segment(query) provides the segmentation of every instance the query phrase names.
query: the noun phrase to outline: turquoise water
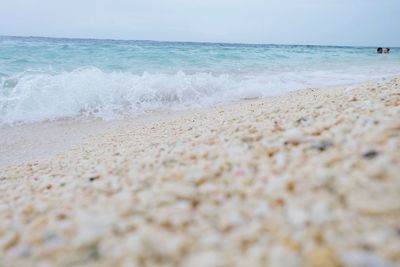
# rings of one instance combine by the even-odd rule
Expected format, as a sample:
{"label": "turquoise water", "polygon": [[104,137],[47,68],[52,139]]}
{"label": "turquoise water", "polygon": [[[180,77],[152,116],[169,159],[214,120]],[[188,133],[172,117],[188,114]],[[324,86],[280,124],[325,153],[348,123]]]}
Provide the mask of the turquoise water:
{"label": "turquoise water", "polygon": [[23,122],[31,122],[71,117],[98,117],[106,119],[118,118],[125,115],[153,110],[170,109],[174,110],[208,106],[238,100],[242,98],[269,96],[307,87],[355,83],[370,80],[377,80],[394,75],[400,74],[400,49],[392,48],[390,55],[377,55],[374,48],[309,46],[260,45],[161,42],[139,41],[87,40],[65,39],[0,37],[0,124]]}

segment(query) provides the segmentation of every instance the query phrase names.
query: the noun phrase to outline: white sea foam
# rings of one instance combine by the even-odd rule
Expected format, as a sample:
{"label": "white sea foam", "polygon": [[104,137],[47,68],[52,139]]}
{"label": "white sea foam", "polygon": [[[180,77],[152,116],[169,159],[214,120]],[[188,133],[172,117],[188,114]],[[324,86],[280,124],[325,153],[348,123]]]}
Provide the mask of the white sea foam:
{"label": "white sea foam", "polygon": [[207,106],[252,97],[261,97],[281,94],[291,90],[300,89],[308,86],[329,85],[357,82],[373,78],[365,73],[311,72],[282,72],[278,73],[268,72],[253,74],[221,74],[217,75],[205,72],[189,74],[182,72],[172,74],[158,73],[145,73],[141,75],[125,72],[105,72],[93,67],[75,69],[71,72],[53,73],[37,73],[27,72],[11,77],[1,77],[0,92],[0,124],[11,124],[21,122],[34,122],[71,117],[96,117],[106,119],[110,119],[133,113],[162,109],[171,109],[175,110]]}

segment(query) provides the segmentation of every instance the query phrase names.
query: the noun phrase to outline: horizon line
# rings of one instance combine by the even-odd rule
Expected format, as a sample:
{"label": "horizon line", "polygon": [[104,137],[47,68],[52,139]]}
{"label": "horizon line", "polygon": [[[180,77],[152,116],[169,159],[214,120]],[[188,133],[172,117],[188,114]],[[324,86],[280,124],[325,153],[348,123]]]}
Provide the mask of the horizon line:
{"label": "horizon line", "polygon": [[[235,42],[226,42],[204,41],[187,41],[165,40],[161,40],[139,39],[125,39],[103,38],[81,37],[52,37],[48,36],[22,35],[4,35],[0,34],[0,38],[2,37],[17,38],[28,38],[47,39],[70,40],[84,40],[107,41],[129,41],[163,43],[181,43],[204,44],[214,44],[237,45],[264,45],[287,46],[304,46],[327,47],[341,47],[345,48],[348,47],[369,48],[384,47],[388,46],[381,46],[359,45],[348,45],[314,44],[297,44],[291,43],[293,44],[287,43],[267,43]],[[389,48],[400,48],[400,46],[392,46]]]}

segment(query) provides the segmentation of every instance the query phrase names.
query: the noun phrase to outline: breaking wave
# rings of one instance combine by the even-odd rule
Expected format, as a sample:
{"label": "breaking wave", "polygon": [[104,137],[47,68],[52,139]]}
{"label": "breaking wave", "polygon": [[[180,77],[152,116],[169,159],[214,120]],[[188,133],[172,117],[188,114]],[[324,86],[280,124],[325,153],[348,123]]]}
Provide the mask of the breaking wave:
{"label": "breaking wave", "polygon": [[262,97],[285,93],[290,90],[299,89],[313,85],[330,85],[363,81],[372,77],[364,74],[354,74],[321,71],[305,73],[283,72],[278,73],[268,72],[249,74],[238,73],[216,74],[204,72],[186,73],[181,71],[174,73],[149,73],[137,74],[126,72],[105,72],[95,67],[77,68],[71,72],[49,73],[28,71],[12,76],[0,75],[0,124],[10,124],[24,122],[34,122],[72,117],[90,117],[106,119],[118,118],[127,114],[166,109],[179,110],[191,108],[204,107],[246,98]]}

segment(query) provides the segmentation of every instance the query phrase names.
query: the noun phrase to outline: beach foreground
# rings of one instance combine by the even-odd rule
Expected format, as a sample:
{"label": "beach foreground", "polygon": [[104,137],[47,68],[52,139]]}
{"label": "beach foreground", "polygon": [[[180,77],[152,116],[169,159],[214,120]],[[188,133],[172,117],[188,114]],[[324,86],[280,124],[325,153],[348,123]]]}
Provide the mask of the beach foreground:
{"label": "beach foreground", "polygon": [[111,133],[100,135],[75,148],[48,159],[0,168],[0,266],[248,266],[399,266],[400,259],[400,78],[381,84],[371,84],[326,90],[310,89],[294,92],[284,96],[246,101],[169,119],[121,129]]}

